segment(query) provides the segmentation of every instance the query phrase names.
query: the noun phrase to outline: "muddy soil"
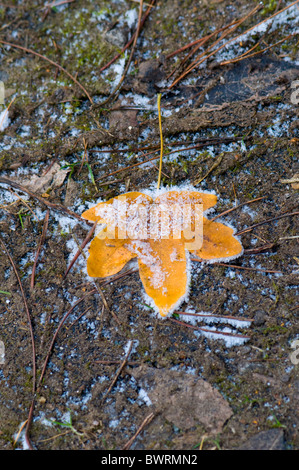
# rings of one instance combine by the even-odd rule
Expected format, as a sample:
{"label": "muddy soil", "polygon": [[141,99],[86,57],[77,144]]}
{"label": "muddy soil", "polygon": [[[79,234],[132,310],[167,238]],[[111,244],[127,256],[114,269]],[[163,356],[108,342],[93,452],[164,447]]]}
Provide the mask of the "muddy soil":
{"label": "muddy soil", "polygon": [[[172,86],[181,73],[223,33],[215,34],[182,64],[193,46],[170,57],[170,53],[247,15],[259,2],[157,0],[143,24],[128,71],[129,49],[104,71],[102,67],[121,51],[137,28],[139,3],[127,1],[78,0],[47,9],[41,1],[8,1],[0,5],[0,77],[5,87],[5,101],[1,113],[9,106],[8,115],[0,114],[0,220],[1,226],[0,285],[0,449],[133,449],[137,450],[248,449],[299,449],[298,423],[299,373],[298,364],[298,282],[299,264],[298,241],[298,87],[299,73],[298,40],[298,9],[296,5],[276,16],[269,23],[229,43]],[[157,316],[148,303],[135,265],[128,265],[122,275],[106,280],[93,280],[86,275],[86,249],[65,277],[66,270],[91,227],[79,216],[98,200],[106,200],[124,192],[155,187],[158,178],[159,136],[156,94],[161,93],[164,151],[162,184],[170,187],[196,183],[197,190],[214,191],[219,195],[215,215],[237,206],[221,218],[223,222],[235,226],[244,248],[243,256],[231,262],[209,264],[193,262],[189,300],[179,307],[182,312],[205,312],[225,318],[238,317],[233,327],[224,323],[213,324],[222,334],[204,332],[212,326],[199,320],[196,329],[178,312],[165,320]],[[244,32],[287,6],[287,2],[267,2],[214,48]],[[36,386],[34,395],[34,365],[29,316],[35,344]],[[231,61],[252,48],[252,56]],[[36,259],[34,282],[31,286],[33,267]],[[30,411],[34,396],[32,421]]]}

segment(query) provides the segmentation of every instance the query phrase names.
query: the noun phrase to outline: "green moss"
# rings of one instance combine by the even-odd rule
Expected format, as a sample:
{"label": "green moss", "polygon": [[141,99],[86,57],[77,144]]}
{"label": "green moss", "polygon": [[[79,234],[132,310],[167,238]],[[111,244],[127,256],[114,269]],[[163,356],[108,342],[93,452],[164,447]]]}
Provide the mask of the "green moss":
{"label": "green moss", "polygon": [[264,16],[268,15],[268,14],[272,13],[276,10],[277,4],[277,0],[265,0],[261,3],[263,3],[264,7],[261,12],[261,15]]}
{"label": "green moss", "polygon": [[262,334],[267,335],[270,333],[274,333],[283,334],[288,332],[289,331],[288,328],[285,327],[281,325],[272,325],[270,326],[265,328],[261,330]]}

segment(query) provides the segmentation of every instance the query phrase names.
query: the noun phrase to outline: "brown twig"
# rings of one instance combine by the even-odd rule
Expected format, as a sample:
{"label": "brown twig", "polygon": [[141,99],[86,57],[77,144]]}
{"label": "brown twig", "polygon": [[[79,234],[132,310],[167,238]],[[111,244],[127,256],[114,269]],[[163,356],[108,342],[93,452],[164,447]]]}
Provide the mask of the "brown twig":
{"label": "brown twig", "polygon": [[112,315],[116,322],[120,325],[120,322],[116,315],[110,308],[108,304],[104,294],[100,285],[96,283],[96,280],[94,283],[96,289],[98,293],[102,299],[104,305],[107,311]]}
{"label": "brown twig", "polygon": [[[165,156],[169,155],[173,153],[186,151],[190,150],[199,149],[209,145],[216,145],[226,143],[237,142],[243,140],[247,140],[247,138],[237,137],[223,137],[222,138],[216,137],[203,138],[192,141],[182,141],[168,142],[166,147],[182,146],[181,148],[168,152]],[[88,152],[101,153],[123,153],[132,152],[136,153],[145,151],[146,150],[151,150],[145,154],[141,154],[143,158],[156,152],[160,151],[160,145],[158,144],[132,149],[130,148],[105,150],[97,149],[92,149]],[[112,175],[118,172],[126,170],[136,166],[144,164],[159,158],[160,157],[155,157],[148,160],[143,161],[118,170],[114,172],[104,175],[97,179],[96,181]],[[189,145],[194,144],[189,147],[184,147],[185,145]]]}
{"label": "brown twig", "polygon": [[[184,64],[188,61],[188,59],[194,55],[197,50],[201,47],[207,42],[209,38],[213,36],[213,32],[212,34],[204,37],[199,40],[195,46],[179,64],[167,75],[166,79],[169,80],[178,70],[182,68]],[[184,47],[180,49],[182,50],[185,48]]]}
{"label": "brown twig", "polygon": [[273,243],[269,242],[261,246],[254,248],[244,250],[244,254],[249,255],[259,254],[260,253],[271,249],[275,247],[276,243],[274,241]]}
{"label": "brown twig", "polygon": [[131,343],[129,347],[125,357],[117,371],[110,385],[104,395],[102,399],[104,401],[112,389],[116,382],[123,369],[127,363],[129,357],[132,350],[133,345],[133,341],[131,341]]}
{"label": "brown twig", "polygon": [[[241,140],[234,137],[232,138],[210,138],[200,139],[203,141],[189,147],[171,151],[164,155],[166,156],[182,151],[186,151],[190,150],[199,149],[211,144],[212,142],[215,145],[219,143]],[[106,174],[95,180],[98,181],[104,178],[107,178],[116,174],[142,165],[151,162],[160,158],[160,156],[156,156],[138,163],[116,170],[108,174]],[[143,157],[159,152],[159,147],[143,155]],[[152,148],[153,146],[137,149],[137,151],[141,151],[148,148]],[[166,145],[169,146],[177,145],[177,143],[170,143]],[[123,152],[127,152],[129,150],[120,150]],[[184,142],[180,142],[180,144],[184,144]],[[185,142],[185,144],[189,143],[191,142]],[[109,183],[111,182],[106,182]]]}
{"label": "brown twig", "polygon": [[257,227],[280,219],[285,217],[299,215],[299,212],[292,212],[294,213],[289,213],[283,214],[279,216],[268,219],[259,223],[257,223],[240,231],[235,233],[235,235],[239,235],[247,232],[252,230]]}
{"label": "brown twig", "polygon": [[30,449],[32,449],[32,446],[30,442],[29,435],[29,431],[32,421],[34,405],[36,386],[36,364],[35,343],[33,331],[33,327],[31,318],[26,298],[22,284],[15,264],[12,257],[9,252],[3,241],[0,238],[0,243],[3,249],[7,255],[9,259],[15,273],[20,289],[23,300],[27,318],[30,334],[31,339],[32,355],[32,395],[33,395],[28,417],[27,422],[25,436],[26,441]]}
{"label": "brown twig", "polygon": [[[133,42],[135,38],[137,30],[132,36],[128,42],[117,55],[106,64],[100,68],[99,72],[101,73],[114,63],[131,45]],[[148,16],[156,0],[152,0],[151,4],[148,7],[140,23],[140,28],[142,28],[146,19]]]}
{"label": "brown twig", "polygon": [[202,177],[194,181],[193,185],[196,186],[200,183],[215,169],[221,164],[223,157],[221,154],[216,161],[210,168],[206,174]]}
{"label": "brown twig", "polygon": [[123,73],[118,84],[115,89],[111,92],[108,98],[98,105],[96,107],[105,105],[115,96],[119,93],[123,82],[124,81],[131,63],[135,50],[136,45],[141,28],[142,12],[143,4],[143,0],[140,0],[140,2],[138,20],[136,32],[134,36],[133,42],[128,61],[127,62]]}
{"label": "brown twig", "polygon": [[191,47],[200,45],[201,46],[203,42],[204,41],[205,41],[207,37],[209,38],[212,36],[210,35],[203,37],[185,45],[168,54],[168,55],[164,58],[169,59],[178,54],[182,52]]}
{"label": "brown twig", "polygon": [[[237,136],[230,137],[207,137],[194,140],[176,141],[168,142],[166,147],[182,146],[181,152],[190,148],[184,148],[185,145],[196,144],[200,146],[205,145],[210,145],[214,144],[215,145],[225,143],[237,142],[243,140],[247,140],[247,137]],[[133,148],[111,149],[110,152],[113,153],[123,153],[132,152],[136,153],[141,152],[147,150],[160,150],[160,144],[152,144],[143,147]],[[90,149],[89,152],[100,153],[107,153],[110,151],[106,149]],[[198,147],[192,146],[192,149]]]}
{"label": "brown twig", "polygon": [[96,221],[93,226],[92,226],[85,239],[80,246],[79,250],[76,253],[73,258],[64,275],[64,278],[62,279],[65,279],[67,275],[73,266],[85,247],[88,243],[92,237],[96,227],[97,223],[97,221]]}
{"label": "brown twig", "polygon": [[180,69],[186,63],[188,59],[192,57],[198,49],[204,45],[208,40],[214,36],[216,36],[221,32],[226,30],[238,22],[239,21],[235,20],[233,22],[212,32],[212,33],[202,38],[184,46],[170,54],[165,58],[168,59],[174,55],[190,47],[195,46],[190,52],[182,61],[181,63],[177,65],[174,69],[167,77],[168,80],[178,69]]}
{"label": "brown twig", "polygon": [[[128,170],[134,168],[143,164],[148,163],[159,158],[159,156],[148,159],[142,162],[138,163],[116,170],[115,171],[101,177],[96,180],[97,181],[106,177],[112,176],[120,172]],[[150,154],[158,152],[160,150],[156,150],[148,153],[150,153]],[[108,181],[107,183],[109,183]]]}
{"label": "brown twig", "polygon": [[226,215],[231,212],[238,209],[243,206],[246,205],[256,202],[265,198],[267,196],[262,196],[249,201],[238,204],[237,206],[227,210],[218,215],[211,219],[209,219],[211,222],[225,215]]}
{"label": "brown twig", "polygon": [[185,315],[198,317],[207,318],[211,318],[211,317],[215,318],[224,319],[250,322],[254,321],[253,319],[243,318],[232,316],[224,316],[213,314],[205,314],[193,313],[181,311],[174,312],[180,315]]}
{"label": "brown twig", "polygon": [[14,440],[13,445],[14,446],[16,445],[22,432],[26,425],[28,421],[28,418],[26,421],[22,423]]}
{"label": "brown twig", "polygon": [[155,413],[151,412],[144,420],[139,427],[136,432],[127,442],[123,447],[122,450],[126,450],[130,449],[130,448],[137,437],[143,430],[153,419],[156,415]]}
{"label": "brown twig", "polygon": [[221,66],[226,65],[231,63],[235,63],[248,58],[262,53],[284,42],[288,39],[296,35],[298,33],[292,33],[287,36],[281,40],[259,51],[254,52],[250,53],[253,49],[257,47],[259,43],[258,43],[252,48],[248,51],[240,56],[236,57],[236,58],[221,62],[220,64]]}
{"label": "brown twig", "polygon": [[[268,273],[277,273],[282,274],[282,272],[281,271],[273,270],[268,270],[260,268],[246,267],[242,266],[234,265],[218,262],[213,262],[215,263],[206,263],[205,266],[209,266],[214,265],[222,266],[224,267],[238,269],[243,270],[258,271]],[[199,262],[203,262],[204,261],[199,259],[193,258],[191,258],[191,261]]]}
{"label": "brown twig", "polygon": [[79,315],[67,328],[68,329],[69,329],[81,318],[90,310],[91,310],[92,307],[89,307]]}
{"label": "brown twig", "polygon": [[63,206],[63,205],[52,203],[48,201],[44,198],[31,191],[27,188],[18,183],[15,182],[7,178],[1,177],[0,178],[0,183],[2,183],[13,187],[21,191],[26,193],[30,196],[36,199],[40,202],[45,205],[49,208],[62,212],[66,213],[71,216],[79,220],[88,223],[90,223],[84,219],[74,212]]}
{"label": "brown twig", "polygon": [[115,281],[120,279],[128,275],[138,272],[138,269],[132,268],[131,268],[122,273],[114,275],[113,278],[114,279],[105,279],[100,283],[102,287],[103,286],[109,284],[112,282],[116,282]]}
{"label": "brown twig", "polygon": [[[27,202],[11,189],[10,188],[10,192],[23,204],[24,204],[31,213],[36,220],[38,220],[37,216],[27,203]],[[9,204],[12,205],[18,201],[16,201],[12,203]]]}
{"label": "brown twig", "polygon": [[[293,6],[298,3],[299,0],[296,1],[288,5],[282,9],[276,12],[269,17],[265,19],[243,32],[239,35],[229,40],[224,44],[213,50],[207,55],[206,54],[208,51],[223,39],[223,36],[219,39],[202,54],[192,64],[170,85],[169,89],[176,85],[179,81],[189,73],[196,67],[225,47],[233,41],[235,41],[242,36],[247,34],[251,31],[265,22],[270,20],[279,14]],[[231,32],[235,30],[242,23],[259,9],[261,8],[261,5],[257,5],[251,12],[240,20],[239,21],[236,26],[232,28]]]}
{"label": "brown twig", "polygon": [[[223,331],[214,330],[197,326],[183,322],[179,320],[172,318],[167,319],[169,320],[179,324],[196,330],[214,334],[222,335],[230,337],[234,337],[247,339],[251,338],[249,336],[240,334],[238,333],[231,333]],[[243,320],[246,321],[248,320]]]}
{"label": "brown twig", "polygon": [[41,249],[45,240],[47,230],[48,226],[49,216],[49,208],[46,213],[42,233],[38,247],[35,258],[32,270],[30,286],[31,289],[33,289],[34,285],[35,272],[37,264],[38,259],[40,254]]}
{"label": "brown twig", "polygon": [[226,36],[234,31],[245,21],[259,9],[262,7],[258,5],[252,9],[249,13],[239,20],[237,22],[230,30],[226,30],[221,36],[218,40],[217,40],[202,53],[196,60],[192,62],[186,70],[175,80],[173,82],[168,88],[170,89],[174,86],[183,78],[188,74],[196,67],[218,52],[220,50],[225,47],[231,42],[236,39],[234,38],[230,39],[224,44],[213,50],[208,54],[206,53],[209,51],[225,38]]}
{"label": "brown twig", "polygon": [[63,72],[73,81],[80,87],[89,100],[92,105],[94,104],[92,99],[88,92],[87,91],[75,77],[71,74],[63,67],[45,56],[35,51],[19,45],[12,43],[6,41],[0,40],[0,43],[18,49],[23,50],[24,52],[32,54],[50,63]]}
{"label": "brown twig", "polygon": [[55,343],[56,339],[61,328],[66,320],[76,307],[89,296],[96,293],[96,289],[93,289],[76,301],[66,313],[61,320],[53,336],[47,355],[43,365],[39,381],[38,388],[40,388],[42,382],[44,377],[47,365]]}

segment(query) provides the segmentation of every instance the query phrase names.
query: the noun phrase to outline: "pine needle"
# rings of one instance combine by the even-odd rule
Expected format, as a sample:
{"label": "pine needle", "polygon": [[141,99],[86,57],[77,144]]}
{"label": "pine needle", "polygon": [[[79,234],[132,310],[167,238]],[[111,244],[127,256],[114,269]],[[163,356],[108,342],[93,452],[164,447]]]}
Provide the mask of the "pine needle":
{"label": "pine needle", "polygon": [[163,137],[162,130],[161,111],[161,93],[159,93],[157,97],[158,114],[159,120],[160,141],[160,160],[159,171],[157,189],[161,188],[160,187],[161,179],[162,168],[163,150]]}

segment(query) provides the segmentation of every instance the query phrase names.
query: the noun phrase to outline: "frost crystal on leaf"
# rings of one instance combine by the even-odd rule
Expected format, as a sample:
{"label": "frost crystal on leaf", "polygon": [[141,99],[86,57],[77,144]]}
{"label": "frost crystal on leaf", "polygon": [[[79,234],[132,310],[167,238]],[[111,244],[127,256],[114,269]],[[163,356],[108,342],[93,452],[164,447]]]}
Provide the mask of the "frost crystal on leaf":
{"label": "frost crystal on leaf", "polygon": [[132,259],[137,258],[140,276],[146,293],[153,302],[157,311],[164,317],[174,311],[188,297],[190,278],[189,252],[200,260],[209,262],[233,259],[241,255],[243,251],[241,243],[234,235],[234,229],[222,223],[211,221],[203,215],[217,203],[216,194],[197,191],[191,188],[185,189],[160,190],[154,194],[149,193],[129,192],[96,205],[83,213],[82,218],[102,224],[90,246],[87,267],[88,274],[92,277],[107,277],[117,273]]}

